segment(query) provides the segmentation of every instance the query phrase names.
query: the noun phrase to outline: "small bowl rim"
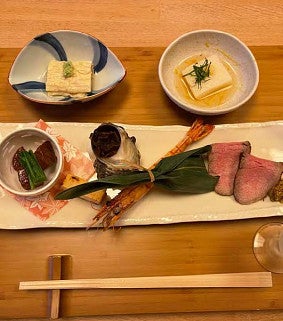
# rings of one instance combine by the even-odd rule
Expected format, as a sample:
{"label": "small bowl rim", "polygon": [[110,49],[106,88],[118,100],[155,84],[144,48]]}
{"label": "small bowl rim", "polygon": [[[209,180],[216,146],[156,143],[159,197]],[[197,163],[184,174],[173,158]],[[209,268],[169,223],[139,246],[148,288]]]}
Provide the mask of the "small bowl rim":
{"label": "small bowl rim", "polygon": [[[205,115],[210,116],[222,114],[227,113],[233,111],[237,109],[244,104],[253,96],[256,91],[258,87],[259,81],[259,70],[257,62],[252,52],[246,44],[233,34],[224,31],[213,29],[201,29],[199,30],[194,30],[183,34],[178,37],[169,44],[165,49],[160,58],[158,66],[158,73],[160,82],[165,92],[173,101],[177,105],[187,111],[201,115]],[[247,53],[251,59],[255,71],[254,84],[252,89],[249,93],[244,99],[233,105],[224,109],[202,109],[194,105],[186,105],[180,101],[176,95],[172,94],[166,85],[164,80],[162,76],[162,69],[164,61],[168,53],[178,42],[184,38],[194,34],[200,34],[202,33],[221,34],[233,39],[244,48]]]}
{"label": "small bowl rim", "polygon": [[7,135],[2,139],[0,143],[0,147],[12,137],[20,133],[28,131],[39,133],[44,137],[45,136],[47,141],[49,139],[56,148],[57,152],[56,154],[57,158],[57,169],[55,173],[47,184],[42,187],[39,187],[32,190],[22,191],[18,191],[12,188],[8,185],[0,178],[0,185],[5,189],[11,193],[19,196],[28,197],[32,197],[37,196],[43,194],[52,188],[60,176],[63,169],[63,155],[60,146],[55,138],[45,131],[39,128],[35,127],[25,127],[23,128],[17,129],[13,131]]}

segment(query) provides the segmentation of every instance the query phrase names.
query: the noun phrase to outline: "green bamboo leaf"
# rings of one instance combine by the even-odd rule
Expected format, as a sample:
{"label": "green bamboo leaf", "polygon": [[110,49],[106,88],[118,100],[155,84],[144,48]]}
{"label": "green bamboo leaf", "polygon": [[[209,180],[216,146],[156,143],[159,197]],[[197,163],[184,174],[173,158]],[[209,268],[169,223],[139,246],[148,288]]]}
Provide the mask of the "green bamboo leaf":
{"label": "green bamboo leaf", "polygon": [[181,168],[173,171],[165,175],[163,175],[155,182],[157,186],[161,187],[163,189],[169,190],[175,192],[179,192],[193,194],[200,194],[209,192],[214,191],[215,186],[218,181],[218,177],[212,176],[207,173],[207,171],[201,169],[185,168]]}
{"label": "green bamboo leaf", "polygon": [[82,196],[92,192],[100,190],[109,188],[114,189],[121,189],[130,186],[139,184],[150,181],[149,175],[147,171],[137,171],[135,172],[126,172],[122,174],[109,176],[102,179],[96,180],[75,186],[61,192],[56,195],[54,199],[59,199],[63,200],[66,199],[70,199]]}
{"label": "green bamboo leaf", "polygon": [[150,180],[150,175],[149,177],[148,171],[127,171],[127,172],[115,175],[113,175],[103,178],[99,179],[100,182],[107,184],[120,185],[123,187],[130,185],[134,185],[134,184],[146,182]]}
{"label": "green bamboo leaf", "polygon": [[[193,193],[204,193],[213,190],[219,178],[208,175],[204,162],[203,155],[210,151],[211,147],[212,146],[208,145],[203,147],[164,158],[160,161],[152,171],[155,178],[154,183],[159,186],[174,191]],[[122,189],[126,187],[149,182],[150,178],[148,171],[144,170],[145,171],[129,171],[122,174],[115,175],[76,186],[61,192],[56,195],[55,199],[69,199],[81,196],[98,190],[110,188],[115,189]]]}
{"label": "green bamboo leaf", "polygon": [[159,176],[155,184],[162,188],[176,192],[184,192],[192,194],[204,193],[209,192],[214,190],[215,186],[218,181],[218,177],[210,176],[207,171],[203,157],[199,156],[194,156],[186,159],[177,167],[173,170]]}
{"label": "green bamboo leaf", "polygon": [[[96,180],[96,181],[89,182],[85,183],[72,187],[60,192],[59,193],[55,195],[55,199],[60,200],[64,200],[71,199],[85,195],[95,191],[102,190],[108,188],[108,184],[102,183]],[[113,185],[112,188],[115,188],[115,185]]]}
{"label": "green bamboo leaf", "polygon": [[159,175],[168,172],[172,170],[181,164],[182,162],[190,157],[203,155],[207,153],[211,150],[211,145],[206,145],[206,146],[181,153],[171,156],[163,158],[156,166],[153,171],[156,175]]}

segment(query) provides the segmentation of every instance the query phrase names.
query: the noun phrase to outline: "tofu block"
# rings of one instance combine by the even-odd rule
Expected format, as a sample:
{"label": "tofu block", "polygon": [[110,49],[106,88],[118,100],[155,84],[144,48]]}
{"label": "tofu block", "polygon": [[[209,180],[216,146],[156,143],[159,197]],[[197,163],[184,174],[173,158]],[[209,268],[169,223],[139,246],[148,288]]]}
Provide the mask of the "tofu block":
{"label": "tofu block", "polygon": [[[62,187],[64,190],[87,182],[87,181],[77,176],[72,175],[68,173],[64,181],[63,182]],[[82,198],[89,201],[94,203],[98,205],[99,204],[101,203],[106,195],[106,190],[100,190],[81,196],[81,198]]]}
{"label": "tofu block", "polygon": [[[210,67],[210,76],[203,81],[202,81],[200,87],[196,81],[196,76],[187,74],[193,71],[193,64],[187,67],[181,72],[184,77],[185,81],[194,97],[194,98],[199,100],[211,95],[217,92],[217,91],[221,91],[227,88],[232,85],[232,78],[231,76],[217,55],[213,55],[208,57],[207,58],[208,62],[211,62]],[[200,66],[205,62],[205,58],[198,61],[197,65]]]}
{"label": "tofu block", "polygon": [[91,91],[92,85],[92,61],[72,61],[74,69],[74,73],[72,76],[65,78],[63,74],[63,66],[66,61],[58,61],[54,60],[49,63],[47,73],[46,87],[46,91],[51,95],[61,95],[84,94]]}

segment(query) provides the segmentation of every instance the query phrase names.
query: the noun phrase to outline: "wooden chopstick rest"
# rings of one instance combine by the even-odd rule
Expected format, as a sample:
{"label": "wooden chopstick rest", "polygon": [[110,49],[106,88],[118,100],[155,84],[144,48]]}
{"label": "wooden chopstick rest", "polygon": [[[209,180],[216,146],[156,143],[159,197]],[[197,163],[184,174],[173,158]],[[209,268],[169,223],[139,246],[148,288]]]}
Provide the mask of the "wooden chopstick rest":
{"label": "wooden chopstick rest", "polygon": [[[64,262],[65,258],[69,258],[70,256],[71,255],[63,254],[55,254],[48,257],[48,266],[49,280],[61,280],[62,276]],[[58,319],[59,317],[60,305],[60,289],[51,289],[49,295],[48,310],[50,319]]]}
{"label": "wooden chopstick rest", "polygon": [[[53,255],[48,257],[48,265],[49,279],[52,280],[60,280],[61,278],[62,262],[62,256],[60,255]],[[60,297],[60,289],[52,289],[54,290],[50,290],[49,297],[49,303],[48,305],[49,315],[51,319],[55,319],[59,318]]]}

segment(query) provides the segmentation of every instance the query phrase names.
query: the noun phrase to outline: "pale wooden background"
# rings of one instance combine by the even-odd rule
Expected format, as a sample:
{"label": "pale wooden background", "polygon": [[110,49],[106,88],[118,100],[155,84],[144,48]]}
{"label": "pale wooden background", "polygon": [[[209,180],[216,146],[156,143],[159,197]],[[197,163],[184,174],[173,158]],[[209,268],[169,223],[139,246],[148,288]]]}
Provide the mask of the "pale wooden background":
{"label": "pale wooden background", "polygon": [[[23,1],[15,0],[11,1],[1,0],[0,27],[0,48],[20,48],[36,35],[46,32],[61,29],[67,29],[76,30],[92,34],[110,47],[136,47],[153,46],[164,47],[181,34],[195,29],[216,29],[232,33],[238,37],[248,45],[262,46],[267,45],[283,45],[283,0],[228,0],[224,1],[206,0],[199,1],[181,0],[160,0],[148,1],[144,0],[134,1],[125,0],[109,1],[64,1],[60,0],[36,1],[27,0]],[[283,320],[283,312],[253,311],[255,312],[207,313],[195,313],[163,315],[148,315],[77,318],[71,320],[111,321],[115,320],[126,321],[133,320],[137,321],[144,320],[166,321],[185,320],[201,321],[236,320],[250,321]]]}
{"label": "pale wooden background", "polygon": [[279,0],[176,0],[155,0],[149,1],[145,0],[133,1],[128,0],[86,1],[45,0],[41,1],[29,0],[22,1],[16,0],[1,0],[0,27],[0,47],[9,47],[17,48],[21,47],[37,34],[60,29],[68,29],[77,30],[89,33],[103,41],[106,45],[114,47],[129,46],[166,46],[171,41],[183,33],[197,29],[217,29],[233,33],[249,45],[275,45],[282,44],[283,24],[283,2]]}

